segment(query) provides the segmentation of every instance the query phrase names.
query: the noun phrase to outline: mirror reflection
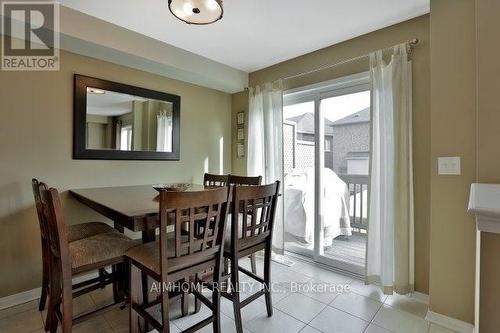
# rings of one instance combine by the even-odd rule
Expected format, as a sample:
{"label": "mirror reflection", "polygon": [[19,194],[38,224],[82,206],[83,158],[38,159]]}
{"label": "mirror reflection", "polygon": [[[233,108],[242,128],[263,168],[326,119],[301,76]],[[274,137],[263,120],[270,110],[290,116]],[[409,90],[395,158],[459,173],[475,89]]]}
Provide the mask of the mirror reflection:
{"label": "mirror reflection", "polygon": [[164,152],[172,152],[173,132],[173,103],[150,99],[91,87],[87,87],[86,134],[86,148],[93,150],[149,151]]}

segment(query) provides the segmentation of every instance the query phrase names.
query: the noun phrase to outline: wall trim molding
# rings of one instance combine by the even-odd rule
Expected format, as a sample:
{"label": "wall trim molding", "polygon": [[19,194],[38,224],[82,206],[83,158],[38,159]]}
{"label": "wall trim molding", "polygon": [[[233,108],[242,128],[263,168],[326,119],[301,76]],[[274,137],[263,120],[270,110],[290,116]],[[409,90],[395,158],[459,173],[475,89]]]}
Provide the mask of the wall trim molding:
{"label": "wall trim molding", "polygon": [[[32,301],[38,299],[40,296],[41,291],[41,287],[40,287],[0,298],[0,310],[2,310]],[[96,272],[78,276],[73,279],[73,284],[82,282],[83,281],[98,277],[98,273]]]}
{"label": "wall trim molding", "polygon": [[422,303],[429,304],[429,296],[430,295],[419,292],[414,291],[416,292],[412,292],[410,297]]}
{"label": "wall trim molding", "polygon": [[41,287],[7,296],[2,298],[0,298],[0,310],[2,310],[18,305],[32,301],[37,299],[40,297]]}
{"label": "wall trim molding", "polygon": [[475,333],[474,325],[454,318],[450,317],[428,310],[425,319],[430,322],[449,329],[456,331],[460,333]]}

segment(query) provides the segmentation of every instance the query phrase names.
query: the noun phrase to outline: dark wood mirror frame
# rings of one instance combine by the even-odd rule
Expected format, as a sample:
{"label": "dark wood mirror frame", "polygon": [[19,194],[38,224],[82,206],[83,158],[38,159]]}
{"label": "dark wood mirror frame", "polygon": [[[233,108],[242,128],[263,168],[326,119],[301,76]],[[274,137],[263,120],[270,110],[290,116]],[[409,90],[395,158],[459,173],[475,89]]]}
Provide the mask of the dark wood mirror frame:
{"label": "dark wood mirror frame", "polygon": [[[109,81],[91,77],[75,74],[74,77],[74,112],[73,145],[73,159],[80,159],[121,160],[180,160],[180,104],[181,100],[180,96],[152,90]],[[86,149],[86,128],[87,106],[87,87],[89,87],[142,97],[172,103],[173,109],[172,152],[140,151],[131,151]]]}

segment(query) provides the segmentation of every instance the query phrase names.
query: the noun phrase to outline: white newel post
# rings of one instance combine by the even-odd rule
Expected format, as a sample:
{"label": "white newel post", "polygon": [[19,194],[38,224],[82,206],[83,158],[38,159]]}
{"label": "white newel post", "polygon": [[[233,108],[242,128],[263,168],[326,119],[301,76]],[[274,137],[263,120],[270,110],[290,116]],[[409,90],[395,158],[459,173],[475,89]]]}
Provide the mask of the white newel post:
{"label": "white newel post", "polygon": [[480,314],[480,299],[481,277],[481,233],[485,232],[490,233],[500,234],[500,184],[483,184],[475,183],[471,185],[468,211],[476,216],[476,229],[477,233],[476,240],[476,256],[475,289],[475,332],[479,332]]}

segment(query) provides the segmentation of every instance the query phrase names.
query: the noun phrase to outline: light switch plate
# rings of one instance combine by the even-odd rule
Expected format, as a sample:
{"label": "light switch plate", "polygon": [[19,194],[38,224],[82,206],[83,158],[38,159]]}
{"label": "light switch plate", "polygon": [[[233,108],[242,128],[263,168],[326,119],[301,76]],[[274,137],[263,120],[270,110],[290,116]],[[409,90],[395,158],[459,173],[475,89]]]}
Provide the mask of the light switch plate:
{"label": "light switch plate", "polygon": [[460,175],[461,173],[461,163],[460,157],[439,157],[438,160],[438,174],[441,175]]}

